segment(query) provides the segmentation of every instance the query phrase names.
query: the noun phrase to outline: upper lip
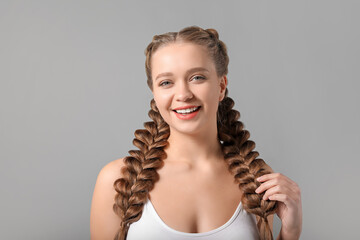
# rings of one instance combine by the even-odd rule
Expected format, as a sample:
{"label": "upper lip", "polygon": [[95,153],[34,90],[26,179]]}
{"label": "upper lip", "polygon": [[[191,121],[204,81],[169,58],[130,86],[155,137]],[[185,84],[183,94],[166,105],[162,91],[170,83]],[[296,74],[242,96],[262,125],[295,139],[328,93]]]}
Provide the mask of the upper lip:
{"label": "upper lip", "polygon": [[189,106],[184,106],[172,109],[175,110],[179,110],[191,108],[199,107],[200,106],[191,105],[187,105]]}

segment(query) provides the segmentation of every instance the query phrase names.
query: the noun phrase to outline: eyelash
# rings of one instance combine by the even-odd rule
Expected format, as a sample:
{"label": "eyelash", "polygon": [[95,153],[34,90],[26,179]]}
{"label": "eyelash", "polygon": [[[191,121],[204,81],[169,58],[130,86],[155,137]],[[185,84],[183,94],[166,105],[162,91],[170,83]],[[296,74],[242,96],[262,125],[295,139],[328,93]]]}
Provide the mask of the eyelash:
{"label": "eyelash", "polygon": [[[161,86],[165,86],[169,84],[163,84],[166,83],[170,83],[170,81],[166,81],[166,80],[162,82],[158,85]],[[197,77],[201,79],[199,80],[203,80],[207,78],[204,77],[199,75],[195,75],[193,78]]]}

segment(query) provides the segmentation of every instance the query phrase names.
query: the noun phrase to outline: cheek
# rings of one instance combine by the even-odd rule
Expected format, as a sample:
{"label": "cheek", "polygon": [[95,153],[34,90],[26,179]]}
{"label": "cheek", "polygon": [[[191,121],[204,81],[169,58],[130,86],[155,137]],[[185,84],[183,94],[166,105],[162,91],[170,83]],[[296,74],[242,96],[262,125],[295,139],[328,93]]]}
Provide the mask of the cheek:
{"label": "cheek", "polygon": [[170,110],[171,106],[171,99],[169,95],[170,94],[162,93],[160,94],[154,94],[154,99],[161,115],[163,116],[170,113],[167,112]]}
{"label": "cheek", "polygon": [[220,88],[217,88],[213,86],[211,88],[209,85],[209,87],[202,90],[201,93],[200,93],[204,100],[212,107],[217,108],[219,100],[220,92]]}
{"label": "cheek", "polygon": [[163,94],[159,95],[161,94],[154,96],[154,100],[156,101],[158,107],[165,108],[163,107],[169,106],[169,101],[170,103],[169,97],[165,94]]}

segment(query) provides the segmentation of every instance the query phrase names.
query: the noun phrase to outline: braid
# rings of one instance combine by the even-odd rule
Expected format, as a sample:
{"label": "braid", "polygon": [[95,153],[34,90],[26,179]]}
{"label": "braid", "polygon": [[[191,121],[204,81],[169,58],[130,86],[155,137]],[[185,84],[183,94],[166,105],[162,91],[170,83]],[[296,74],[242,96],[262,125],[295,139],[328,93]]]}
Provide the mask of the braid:
{"label": "braid", "polygon": [[131,155],[124,158],[125,165],[121,170],[123,177],[118,179],[114,182],[114,187],[117,193],[115,197],[115,202],[113,206],[113,209],[116,214],[120,216],[121,224],[119,229],[114,239],[117,240],[125,240],[130,224],[139,220],[142,214],[143,207],[148,197],[149,193],[154,187],[155,182],[159,181],[159,176],[156,170],[163,166],[163,159],[167,156],[163,149],[168,144],[167,140],[170,133],[168,125],[162,118],[156,106],[154,99],[151,99],[151,109],[148,114],[153,121],[144,123],[145,129],[139,129],[135,131],[135,137],[133,140],[133,144],[140,150],[130,150],[129,153]]}
{"label": "braid", "polygon": [[229,97],[227,97],[228,90],[226,88],[225,97],[222,102],[220,102],[218,110],[218,137],[222,144],[222,150],[229,170],[234,176],[236,182],[243,193],[241,201],[246,211],[260,217],[260,218],[257,224],[260,234],[260,239],[273,239],[272,232],[268,223],[267,216],[274,213],[277,206],[276,201],[262,200],[264,193],[259,194],[255,193],[255,189],[261,184],[255,180],[260,176],[271,172],[266,164],[262,159],[258,158],[259,154],[257,151],[252,151],[255,147],[255,143],[249,139],[250,135],[248,131],[243,129],[243,123],[239,121],[240,113],[233,109],[234,101]]}

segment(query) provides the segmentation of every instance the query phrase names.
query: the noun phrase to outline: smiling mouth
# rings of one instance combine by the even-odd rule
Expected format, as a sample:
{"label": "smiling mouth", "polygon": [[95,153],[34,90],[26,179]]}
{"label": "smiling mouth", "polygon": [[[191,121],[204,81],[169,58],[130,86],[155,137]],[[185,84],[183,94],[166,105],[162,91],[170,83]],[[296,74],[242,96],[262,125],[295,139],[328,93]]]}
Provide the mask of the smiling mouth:
{"label": "smiling mouth", "polygon": [[179,114],[185,115],[188,114],[198,111],[200,109],[200,105],[199,107],[189,108],[188,109],[174,110],[173,111]]}

